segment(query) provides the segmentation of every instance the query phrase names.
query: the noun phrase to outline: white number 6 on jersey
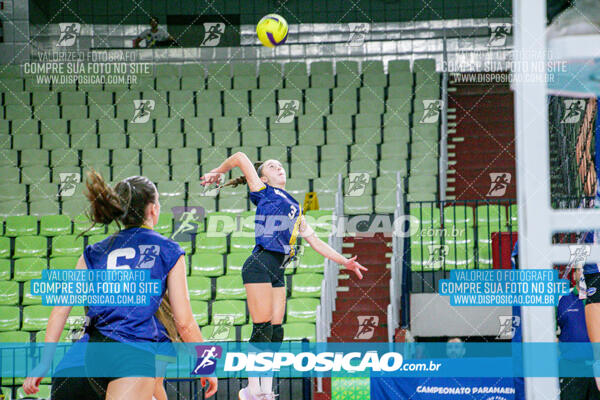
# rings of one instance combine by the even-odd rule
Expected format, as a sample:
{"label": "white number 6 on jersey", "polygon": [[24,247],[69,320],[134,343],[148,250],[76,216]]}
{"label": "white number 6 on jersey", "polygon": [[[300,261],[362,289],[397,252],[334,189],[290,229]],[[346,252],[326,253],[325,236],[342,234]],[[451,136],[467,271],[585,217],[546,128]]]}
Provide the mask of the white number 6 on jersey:
{"label": "white number 6 on jersey", "polygon": [[128,247],[126,248],[122,248],[114,250],[110,252],[107,258],[107,269],[115,269],[128,270],[131,268],[127,265],[117,265],[118,258],[123,257],[127,259],[133,259],[136,254],[134,248]]}

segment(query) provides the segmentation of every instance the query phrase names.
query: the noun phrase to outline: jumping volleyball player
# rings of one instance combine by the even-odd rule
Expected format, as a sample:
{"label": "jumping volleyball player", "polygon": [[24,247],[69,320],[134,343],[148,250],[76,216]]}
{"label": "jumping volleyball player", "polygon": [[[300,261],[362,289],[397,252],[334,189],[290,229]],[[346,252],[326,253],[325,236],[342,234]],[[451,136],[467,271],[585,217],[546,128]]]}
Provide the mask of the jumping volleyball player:
{"label": "jumping volleyball player", "polygon": [[[162,283],[162,296],[168,290],[174,328],[184,342],[203,342],[202,334],[193,316],[188,294],[184,251],[177,243],[153,231],[153,227],[158,221],[160,210],[158,195],[155,185],[145,177],[137,176],[128,178],[118,183],[112,189],[95,170],[88,173],[86,196],[91,203],[90,216],[93,222],[108,225],[114,221],[125,227],[117,233],[91,246],[87,246],[77,263],[76,269],[136,269],[142,266],[151,271],[151,279],[159,279]],[[125,354],[113,354],[99,351],[96,347],[87,346],[85,357],[86,366],[102,363],[111,366],[115,378],[89,378],[89,382],[99,394],[105,393],[107,400],[129,400],[134,392],[136,399],[151,400],[156,387],[156,354],[133,347]],[[90,319],[89,342],[147,343],[164,341],[170,327],[160,321],[156,315],[163,297],[151,297],[150,305],[133,307],[121,306],[89,306],[87,314]],[[55,306],[50,314],[45,342],[58,342],[72,306]],[[42,377],[28,377],[23,386],[26,393],[36,393]],[[208,380],[209,387],[206,393],[207,399],[217,392],[217,378],[202,378],[203,387]],[[139,377],[131,377],[133,371],[139,371]]]}
{"label": "jumping volleyball player", "polygon": [[[359,279],[363,279],[361,270],[368,270],[356,261],[356,256],[350,259],[345,258],[316,236],[305,220],[299,203],[285,191],[286,177],[285,171],[280,162],[276,160],[268,160],[261,164],[254,166],[244,153],[238,152],[227,159],[218,167],[201,177],[201,184],[206,185],[218,182],[221,175],[238,166],[244,175],[225,184],[224,186],[235,186],[247,183],[250,191],[250,200],[257,206],[255,222],[256,244],[250,256],[243,265],[242,276],[247,295],[248,308],[253,322],[253,327],[250,342],[272,342],[281,344],[284,336],[282,324],[285,311],[286,293],[284,281],[284,268],[294,254],[294,247],[298,234],[302,237],[320,254],[356,273]],[[239,400],[273,399],[275,395],[272,391],[272,377],[248,377],[248,386],[239,391]]]}

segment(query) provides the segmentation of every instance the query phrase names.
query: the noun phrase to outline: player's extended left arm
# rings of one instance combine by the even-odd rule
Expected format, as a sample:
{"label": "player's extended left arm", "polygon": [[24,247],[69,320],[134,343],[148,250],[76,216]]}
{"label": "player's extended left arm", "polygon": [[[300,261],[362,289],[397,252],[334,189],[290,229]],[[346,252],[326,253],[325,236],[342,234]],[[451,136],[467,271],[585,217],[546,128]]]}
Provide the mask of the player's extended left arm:
{"label": "player's extended left arm", "polygon": [[355,272],[358,278],[362,279],[363,276],[360,270],[367,271],[368,269],[360,264],[356,261],[357,255],[349,259],[345,257],[315,235],[314,231],[309,226],[304,219],[300,230],[300,234],[316,252],[333,261],[338,264],[342,265],[347,269]]}

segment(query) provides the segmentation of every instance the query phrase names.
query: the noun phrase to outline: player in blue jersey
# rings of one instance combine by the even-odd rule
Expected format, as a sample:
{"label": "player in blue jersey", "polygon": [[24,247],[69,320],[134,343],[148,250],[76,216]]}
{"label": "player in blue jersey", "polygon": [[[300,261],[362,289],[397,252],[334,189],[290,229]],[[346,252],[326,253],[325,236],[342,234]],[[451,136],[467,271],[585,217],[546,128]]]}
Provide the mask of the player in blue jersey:
{"label": "player in blue jersey", "polygon": [[[241,169],[243,176],[228,182],[223,186],[236,186],[240,184],[248,184],[251,201],[257,206],[255,221],[256,244],[250,256],[243,265],[242,276],[247,295],[248,308],[253,322],[253,327],[250,342],[270,342],[280,344],[284,336],[282,324],[285,311],[286,293],[284,279],[284,268],[294,254],[295,241],[299,235],[320,254],[354,272],[362,280],[361,270],[368,270],[356,261],[356,257],[349,259],[340,254],[316,236],[304,219],[302,208],[296,200],[285,191],[286,173],[280,162],[276,160],[268,160],[255,166],[244,153],[238,152],[227,159],[218,167],[201,177],[201,182],[204,186],[219,182],[221,176],[236,167]],[[272,390],[272,377],[249,377],[249,384],[239,392],[239,400],[270,399],[274,397]]]}
{"label": "player in blue jersey", "polygon": [[[164,332],[168,329],[157,317],[156,313],[167,290],[177,332],[184,342],[203,342],[202,334],[192,314],[187,287],[185,258],[183,249],[175,242],[159,234],[152,229],[159,219],[160,207],[156,186],[148,179],[140,176],[130,177],[111,187],[94,170],[88,174],[86,195],[90,202],[90,217],[93,222],[106,225],[115,222],[124,228],[107,239],[86,247],[75,268],[80,269],[148,269],[152,278],[162,281],[162,295],[152,297],[148,306],[89,306],[87,314],[90,319],[89,342],[116,342],[132,344],[131,351],[121,354],[99,351],[97,346],[87,346],[85,360],[88,370],[97,364],[111,365],[115,378],[90,378],[91,383],[99,393],[106,392],[106,398],[112,400],[129,399],[134,392],[137,399],[151,400],[155,387],[156,366],[155,354],[136,347],[136,343],[155,343],[163,341]],[[55,306],[50,314],[45,342],[58,342],[72,306]],[[23,385],[26,392],[36,392],[42,377],[32,377]],[[210,383],[205,397],[211,397],[217,390],[217,378],[202,378],[202,384]]]}

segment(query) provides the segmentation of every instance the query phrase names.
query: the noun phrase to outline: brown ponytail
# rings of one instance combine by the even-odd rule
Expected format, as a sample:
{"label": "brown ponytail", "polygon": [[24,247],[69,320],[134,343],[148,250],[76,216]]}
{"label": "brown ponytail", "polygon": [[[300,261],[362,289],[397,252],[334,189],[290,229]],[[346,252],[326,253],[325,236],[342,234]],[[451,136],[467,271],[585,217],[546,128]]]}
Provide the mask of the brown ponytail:
{"label": "brown ponytail", "polygon": [[167,333],[172,342],[182,342],[181,338],[177,330],[173,314],[169,300],[168,294],[165,292],[159,308],[156,312],[155,315],[162,324],[163,324],[167,331]]}
{"label": "brown ponytail", "polygon": [[[222,187],[230,186],[232,187],[236,187],[239,185],[243,185],[247,184],[247,180],[245,176],[240,176],[240,177],[229,180],[229,181],[222,185]],[[263,164],[263,162],[256,162],[255,161],[254,166],[256,170],[259,174],[259,177],[262,176],[260,167],[261,168]]]}
{"label": "brown ponytail", "polygon": [[146,206],[150,203],[156,203],[157,199],[157,191],[155,186],[147,177],[137,176],[130,177],[117,183],[113,188],[107,184],[100,174],[93,169],[88,172],[86,184],[87,190],[85,194],[90,202],[90,208],[88,212],[88,216],[93,223],[92,227],[96,224],[102,224],[107,225],[115,221],[120,229],[122,223],[125,227],[140,226],[144,223]]}

